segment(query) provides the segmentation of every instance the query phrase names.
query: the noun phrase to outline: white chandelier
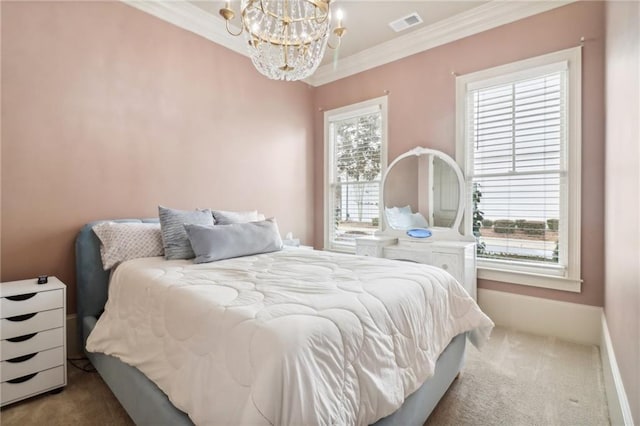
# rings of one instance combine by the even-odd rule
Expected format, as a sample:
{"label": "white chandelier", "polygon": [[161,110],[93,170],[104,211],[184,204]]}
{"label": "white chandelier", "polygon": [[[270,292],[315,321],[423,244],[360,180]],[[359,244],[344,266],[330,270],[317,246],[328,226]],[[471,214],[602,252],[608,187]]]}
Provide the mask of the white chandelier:
{"label": "white chandelier", "polygon": [[241,22],[240,31],[236,33],[230,31],[230,22],[235,15],[228,2],[219,12],[226,22],[226,30],[235,37],[244,33],[249,46],[249,51],[253,64],[259,72],[271,79],[293,81],[303,79],[313,74],[322,60],[327,45],[332,49],[337,49],[346,30],[342,25],[342,14],[338,11],[338,24],[333,31],[337,38],[335,47],[328,43],[331,24],[331,0],[241,0]]}

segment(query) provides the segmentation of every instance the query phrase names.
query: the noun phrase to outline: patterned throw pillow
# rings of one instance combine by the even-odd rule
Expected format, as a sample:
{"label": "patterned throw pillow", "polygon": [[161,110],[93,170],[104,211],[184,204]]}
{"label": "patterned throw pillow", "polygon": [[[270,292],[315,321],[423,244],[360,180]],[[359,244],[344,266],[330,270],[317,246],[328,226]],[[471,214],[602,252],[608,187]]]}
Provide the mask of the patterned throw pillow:
{"label": "patterned throw pillow", "polygon": [[178,259],[191,259],[195,257],[184,227],[185,224],[213,225],[214,221],[211,210],[207,209],[203,210],[187,211],[172,209],[161,206],[159,206],[159,216],[161,228],[162,240],[164,248],[165,257],[167,260]]}
{"label": "patterned throw pillow", "polygon": [[129,223],[103,222],[96,225],[91,228],[101,241],[100,251],[104,270],[110,269],[124,261],[137,258],[161,256],[164,254],[160,229],[160,224],[156,223]]}

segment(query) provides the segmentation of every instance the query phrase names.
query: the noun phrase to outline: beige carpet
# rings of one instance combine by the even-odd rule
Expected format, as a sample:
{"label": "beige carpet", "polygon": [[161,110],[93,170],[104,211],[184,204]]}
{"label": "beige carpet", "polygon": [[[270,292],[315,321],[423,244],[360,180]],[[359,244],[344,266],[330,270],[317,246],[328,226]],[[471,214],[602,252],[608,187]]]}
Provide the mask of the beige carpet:
{"label": "beige carpet", "polygon": [[[94,425],[98,426],[107,425],[117,426],[122,425],[134,425],[132,421],[97,373],[86,373],[74,367],[68,363],[68,386],[59,394],[45,394],[4,407],[0,413],[0,425],[5,426],[13,425],[27,426],[36,425],[59,426],[68,425],[89,426]],[[78,363],[83,365],[87,361]]]}
{"label": "beige carpet", "polygon": [[527,425],[609,425],[608,411],[604,387],[602,368],[598,347],[574,344],[548,337],[541,337],[495,328],[489,343],[480,352],[468,344],[466,363],[460,378],[455,381],[425,424],[429,426],[440,425],[508,425],[512,426]]}
{"label": "beige carpet", "polygon": [[[496,328],[487,346],[480,352],[468,344],[466,365],[460,378],[454,383],[425,424],[429,426],[442,425],[512,425],[609,425],[608,413],[604,391],[601,364],[597,347],[573,344],[553,339]],[[61,394],[36,397],[4,408],[0,413],[1,425],[129,425],[133,423],[96,373],[85,373],[69,365],[69,385]]]}

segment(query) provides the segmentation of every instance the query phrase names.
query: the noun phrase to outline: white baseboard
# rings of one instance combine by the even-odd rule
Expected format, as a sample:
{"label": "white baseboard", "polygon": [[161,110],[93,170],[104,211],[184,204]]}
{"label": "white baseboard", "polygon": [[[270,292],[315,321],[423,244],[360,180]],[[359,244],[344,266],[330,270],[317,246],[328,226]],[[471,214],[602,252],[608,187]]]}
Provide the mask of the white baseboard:
{"label": "white baseboard", "polygon": [[76,357],[82,353],[79,347],[78,337],[77,330],[77,318],[76,314],[70,314],[66,316],[67,350],[67,357]]}
{"label": "white baseboard", "polygon": [[565,302],[484,289],[478,289],[478,302],[483,311],[498,325],[509,328],[539,335],[556,337],[565,340],[583,344],[600,345],[602,308],[586,305]]}
{"label": "white baseboard", "polygon": [[603,312],[601,316],[601,336],[600,351],[602,362],[605,387],[609,409],[610,422],[612,426],[633,426],[633,421],[631,411],[615,356],[607,324],[606,317]]}

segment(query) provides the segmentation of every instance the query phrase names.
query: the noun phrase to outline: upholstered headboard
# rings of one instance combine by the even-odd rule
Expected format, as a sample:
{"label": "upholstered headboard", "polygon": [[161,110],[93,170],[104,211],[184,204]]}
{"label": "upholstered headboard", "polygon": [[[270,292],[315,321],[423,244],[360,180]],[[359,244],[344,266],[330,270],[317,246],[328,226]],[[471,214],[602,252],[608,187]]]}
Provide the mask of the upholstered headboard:
{"label": "upholstered headboard", "polygon": [[[108,294],[109,271],[104,271],[100,253],[100,242],[92,229],[95,224],[105,221],[94,221],[83,226],[76,239],[76,268],[77,290],[77,313],[79,338],[83,346],[86,338],[83,334],[83,319],[88,316],[98,317],[104,309]],[[158,222],[158,218],[149,218],[145,219],[124,219],[112,220],[116,222],[145,222],[149,223]]]}

